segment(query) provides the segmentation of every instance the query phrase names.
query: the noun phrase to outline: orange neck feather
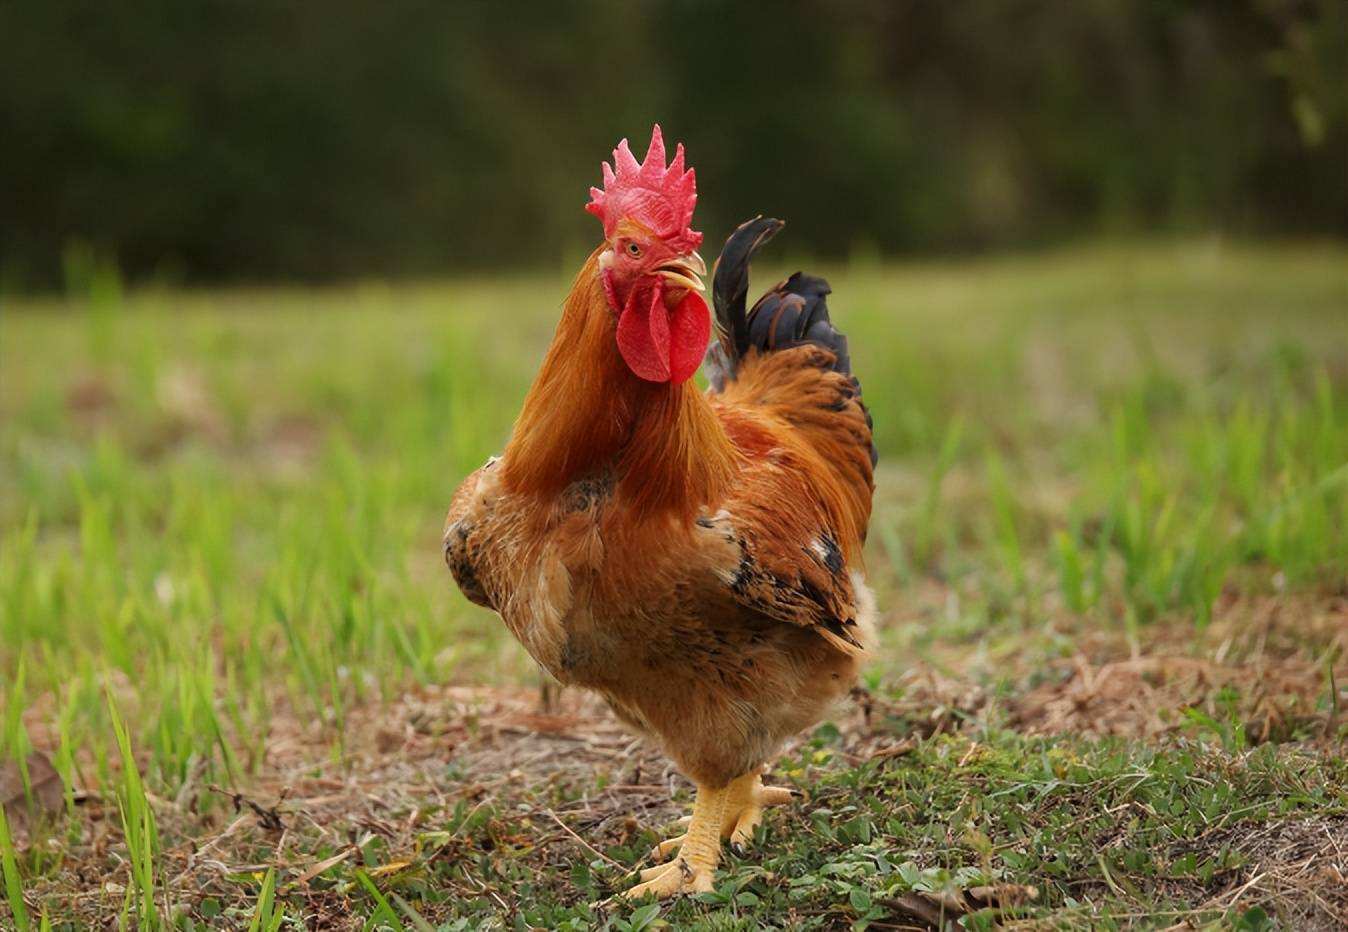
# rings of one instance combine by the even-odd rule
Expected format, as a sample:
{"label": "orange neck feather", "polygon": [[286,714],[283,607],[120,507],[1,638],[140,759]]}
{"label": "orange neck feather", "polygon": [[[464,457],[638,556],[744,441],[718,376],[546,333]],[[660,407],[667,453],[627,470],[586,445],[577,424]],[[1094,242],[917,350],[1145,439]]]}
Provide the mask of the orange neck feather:
{"label": "orange neck feather", "polygon": [[504,454],[504,484],[513,493],[553,497],[573,481],[612,468],[618,482],[617,495],[638,519],[665,512],[691,521],[698,509],[715,503],[725,494],[738,468],[735,451],[709,404],[691,381],[676,385],[649,383],[634,375],[617,352],[614,321],[597,270],[602,246],[591,255],[574,282],[552,342],[516,422]]}

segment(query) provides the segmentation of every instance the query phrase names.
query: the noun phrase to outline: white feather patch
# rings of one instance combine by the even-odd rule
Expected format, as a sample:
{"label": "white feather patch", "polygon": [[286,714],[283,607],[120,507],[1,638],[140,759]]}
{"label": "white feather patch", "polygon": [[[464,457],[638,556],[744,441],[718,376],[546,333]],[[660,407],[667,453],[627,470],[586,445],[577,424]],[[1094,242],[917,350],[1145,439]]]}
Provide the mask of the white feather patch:
{"label": "white feather patch", "polygon": [[856,612],[856,637],[868,651],[876,644],[876,623],[878,615],[877,601],[873,592],[867,584],[862,573],[855,570],[850,574],[854,592]]}

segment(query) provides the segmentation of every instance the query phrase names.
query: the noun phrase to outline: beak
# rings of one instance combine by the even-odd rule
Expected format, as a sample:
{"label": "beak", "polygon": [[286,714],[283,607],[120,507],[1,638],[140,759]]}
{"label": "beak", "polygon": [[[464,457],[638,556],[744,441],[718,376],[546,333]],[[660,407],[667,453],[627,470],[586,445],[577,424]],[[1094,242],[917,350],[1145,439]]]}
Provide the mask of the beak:
{"label": "beak", "polygon": [[700,276],[705,275],[707,271],[704,261],[698,252],[694,251],[686,255],[665,263],[656,269],[656,273],[677,286],[700,292],[706,290]]}

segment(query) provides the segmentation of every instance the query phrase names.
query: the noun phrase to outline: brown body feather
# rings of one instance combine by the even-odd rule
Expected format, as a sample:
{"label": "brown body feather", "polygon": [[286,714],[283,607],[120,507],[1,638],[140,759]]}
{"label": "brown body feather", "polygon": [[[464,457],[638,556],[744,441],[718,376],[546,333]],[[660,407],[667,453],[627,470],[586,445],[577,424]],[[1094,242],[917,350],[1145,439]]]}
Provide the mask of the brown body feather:
{"label": "brown body feather", "polygon": [[812,724],[851,686],[864,653],[869,599],[856,568],[869,514],[872,483],[869,427],[850,378],[829,369],[834,357],[824,347],[804,346],[742,358],[735,382],[710,399],[688,383],[676,386],[651,384],[632,376],[614,350],[614,320],[599,282],[595,253],[577,278],[551,347],[503,455],[470,475],[456,494],[447,519],[445,556],[466,596],[497,611],[532,656],[558,680],[598,691],[624,720],[655,737],[686,774],[703,785],[719,786],[763,763],[787,737]]}

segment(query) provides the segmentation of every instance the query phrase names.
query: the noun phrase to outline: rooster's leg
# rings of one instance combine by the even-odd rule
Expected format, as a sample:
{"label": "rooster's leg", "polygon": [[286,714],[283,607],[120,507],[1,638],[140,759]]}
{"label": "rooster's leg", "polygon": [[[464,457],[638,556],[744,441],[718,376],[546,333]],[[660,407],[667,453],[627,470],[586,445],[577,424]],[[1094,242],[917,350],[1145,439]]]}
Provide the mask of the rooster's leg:
{"label": "rooster's leg", "polygon": [[682,838],[678,856],[671,863],[642,871],[642,882],[622,894],[630,900],[651,894],[661,899],[682,892],[707,892],[713,890],[713,874],[720,859],[721,833],[732,784],[721,788],[698,787],[695,803],[687,834]]}
{"label": "rooster's leg", "polygon": [[[794,791],[780,787],[764,786],[760,774],[755,770],[734,780],[727,788],[729,794],[721,827],[721,837],[729,841],[739,854],[752,843],[755,829],[761,823],[763,810],[770,806],[780,805],[789,802],[798,794]],[[653,849],[654,856],[661,860],[680,848],[688,836],[680,835],[661,842]]]}

